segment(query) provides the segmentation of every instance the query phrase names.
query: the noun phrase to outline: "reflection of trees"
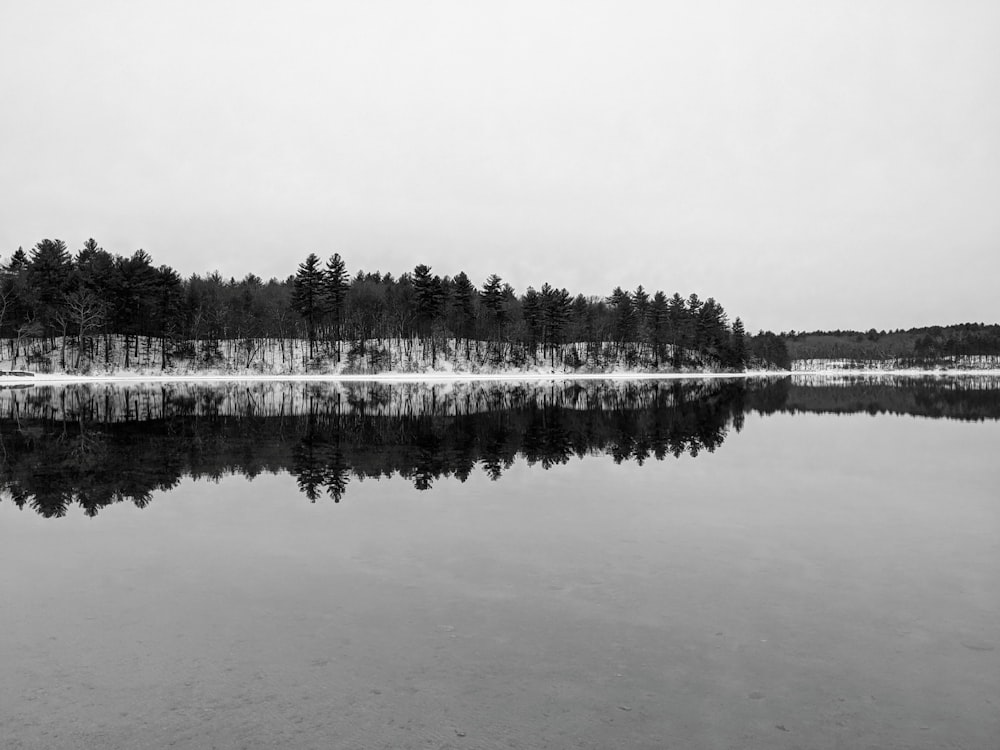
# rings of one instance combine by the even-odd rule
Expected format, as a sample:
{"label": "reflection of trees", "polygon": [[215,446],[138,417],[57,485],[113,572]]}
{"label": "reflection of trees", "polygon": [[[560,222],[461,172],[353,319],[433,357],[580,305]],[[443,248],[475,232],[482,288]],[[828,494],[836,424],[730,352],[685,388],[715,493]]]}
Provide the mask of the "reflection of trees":
{"label": "reflection of trees", "polygon": [[562,416],[558,408],[551,406],[545,406],[534,411],[529,424],[524,433],[521,450],[529,465],[539,464],[546,470],[558,465],[565,464],[574,453],[570,435],[562,423]]}
{"label": "reflection of trees", "polygon": [[919,384],[855,382],[809,386],[787,379],[776,381],[692,381],[570,382],[555,384],[453,384],[447,387],[410,384],[229,383],[219,386],[199,384],[51,387],[0,391],[0,484],[14,503],[49,517],[63,516],[74,503],[91,516],[113,503],[130,502],[143,508],[157,491],[171,489],[185,476],[215,480],[230,474],[292,473],[302,493],[315,502],[325,495],[339,503],[352,480],[397,475],[409,479],[417,489],[428,489],[445,476],[464,481],[478,468],[496,481],[521,455],[529,465],[553,468],[590,455],[608,455],[617,463],[699,455],[717,450],[732,429],[741,429],[746,409],[767,413],[782,410],[897,410],[930,415],[946,414],[972,418],[1000,418],[1000,390],[988,381],[975,390],[946,387],[938,394],[924,381]]}
{"label": "reflection of trees", "polygon": [[311,434],[303,438],[293,449],[291,470],[296,479],[299,489],[311,502],[315,502],[321,496],[325,478],[325,470],[322,459],[324,445]]}
{"label": "reflection of trees", "polygon": [[747,407],[765,412],[858,414],[894,414],[975,421],[1000,419],[1000,379],[989,376],[965,376],[915,377],[887,375],[804,376],[786,379],[775,388],[749,394]]}
{"label": "reflection of trees", "polygon": [[299,489],[312,502],[316,502],[322,495],[324,489],[335,502],[339,502],[345,491],[350,477],[350,468],[339,445],[339,432],[325,432],[317,427],[317,413],[314,409],[309,412],[306,422],[306,432],[293,447],[290,471],[295,477]]}
{"label": "reflection of trees", "polygon": [[251,384],[40,388],[0,392],[0,446],[5,456],[0,482],[19,506],[29,505],[45,516],[63,516],[75,502],[90,516],[110,504],[127,501],[144,508],[155,491],[170,489],[185,476],[215,480],[235,471],[251,478],[267,471],[292,473],[301,492],[313,503],[325,495],[339,503],[352,479],[397,475],[411,479],[416,489],[429,489],[443,476],[465,481],[479,466],[494,481],[512,466],[518,455],[545,470],[591,454],[609,454],[618,462],[697,452],[696,446],[720,444],[734,415],[731,405],[745,387],[740,381],[646,383],[489,384],[460,388],[368,383],[340,387],[317,384]]}
{"label": "reflection of trees", "polygon": [[328,495],[338,504],[346,489],[350,476],[350,467],[347,463],[343,453],[338,449],[333,449],[326,467],[325,482]]}

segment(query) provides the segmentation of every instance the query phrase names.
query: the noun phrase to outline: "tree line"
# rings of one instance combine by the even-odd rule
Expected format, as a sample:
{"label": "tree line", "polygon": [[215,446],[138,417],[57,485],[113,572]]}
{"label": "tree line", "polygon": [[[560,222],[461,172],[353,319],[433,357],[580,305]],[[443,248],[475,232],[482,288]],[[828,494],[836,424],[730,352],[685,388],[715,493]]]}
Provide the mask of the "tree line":
{"label": "tree line", "polygon": [[[337,252],[325,260],[311,252],[288,278],[264,280],[253,274],[227,279],[216,273],[183,277],[168,265],[157,265],[143,249],[127,257],[105,251],[91,238],[72,254],[64,241],[44,239],[27,252],[20,248],[0,265],[0,332],[15,362],[33,340],[61,341],[63,369],[86,369],[111,359],[116,338],[121,338],[125,367],[138,355],[141,341],[160,340],[161,367],[192,355],[191,341],[208,342],[206,358],[218,351],[218,342],[297,338],[308,341],[309,358],[340,358],[353,342],[419,338],[429,342],[450,341],[469,350],[475,343],[488,345],[496,363],[506,362],[516,348],[522,357],[554,357],[559,346],[579,341],[612,356],[631,357],[661,367],[704,366],[738,370],[750,364],[788,366],[782,341],[773,334],[748,335],[740,318],[732,318],[714,297],[615,287],[606,297],[579,295],[547,282],[519,293],[495,273],[478,285],[464,272],[442,276],[423,263],[400,275],[360,270],[352,275]],[[75,342],[68,360],[65,343]]]}
{"label": "tree line", "polygon": [[840,359],[861,362],[872,362],[895,360],[903,364],[932,364],[956,357],[1000,357],[1000,325],[980,322],[893,330],[889,331],[872,329],[865,332],[851,330],[783,332],[779,335],[793,359]]}

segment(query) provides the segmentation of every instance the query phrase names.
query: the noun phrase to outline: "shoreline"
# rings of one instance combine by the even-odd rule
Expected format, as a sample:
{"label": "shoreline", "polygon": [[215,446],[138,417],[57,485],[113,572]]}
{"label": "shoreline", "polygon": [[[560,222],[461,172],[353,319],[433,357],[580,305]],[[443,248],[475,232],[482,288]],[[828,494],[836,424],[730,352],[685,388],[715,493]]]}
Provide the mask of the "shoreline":
{"label": "shoreline", "polygon": [[794,377],[811,376],[817,375],[822,376],[906,376],[910,377],[955,376],[989,376],[1000,377],[1000,369],[993,368],[981,369],[962,368],[940,369],[829,369],[807,370],[784,371],[786,375]]}
{"label": "shoreline", "polygon": [[351,374],[256,374],[252,373],[202,374],[173,374],[155,375],[142,373],[89,375],[38,374],[32,376],[0,376],[0,385],[21,384],[59,384],[137,382],[230,382],[245,381],[268,382],[440,382],[487,382],[491,381],[528,382],[586,380],[663,380],[780,377],[789,375],[783,371],[756,371],[740,373],[706,372],[674,373],[619,372],[611,373],[560,373],[526,372],[480,373],[454,372]]}
{"label": "shoreline", "polygon": [[932,370],[850,370],[830,369],[809,371],[690,372],[661,373],[637,372],[588,373],[544,372],[512,372],[492,373],[442,372],[405,373],[395,372],[371,374],[263,374],[245,373],[167,374],[121,373],[92,375],[36,374],[29,376],[0,375],[0,385],[67,384],[146,382],[230,382],[246,381],[269,382],[421,382],[437,383],[502,381],[507,382],[532,382],[586,380],[676,380],[826,377],[862,376],[879,377],[959,377],[985,376],[1000,377],[1000,369],[971,370],[967,369]]}

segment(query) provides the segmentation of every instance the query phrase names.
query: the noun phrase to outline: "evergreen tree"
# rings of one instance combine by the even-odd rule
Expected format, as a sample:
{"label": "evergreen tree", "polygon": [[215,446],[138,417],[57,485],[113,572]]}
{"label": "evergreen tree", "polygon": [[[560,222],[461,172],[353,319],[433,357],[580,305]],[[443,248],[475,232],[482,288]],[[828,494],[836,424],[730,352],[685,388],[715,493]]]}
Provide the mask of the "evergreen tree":
{"label": "evergreen tree", "polygon": [[71,278],[71,266],[69,254],[64,241],[44,239],[33,248],[26,268],[27,280],[31,293],[31,300],[39,322],[51,332],[55,319],[63,303],[63,296],[69,290]]}
{"label": "evergreen tree", "polygon": [[350,284],[345,264],[339,253],[334,253],[327,262],[325,270],[322,275],[323,305],[332,318],[333,328],[333,338],[338,342],[343,338],[342,329],[345,305]]}
{"label": "evergreen tree", "polygon": [[183,285],[179,274],[167,265],[161,265],[156,271],[155,293],[153,315],[155,323],[154,330],[161,339],[161,369],[165,369],[169,363],[169,355],[172,342],[179,337],[182,324]]}
{"label": "evergreen tree", "polygon": [[688,298],[686,310],[685,341],[685,345],[692,350],[699,350],[702,344],[700,333],[702,332],[699,326],[699,321],[701,310],[703,304],[697,293],[691,293]]}
{"label": "evergreen tree", "polygon": [[674,292],[668,303],[668,315],[669,335],[672,346],[673,365],[678,368],[682,361],[682,350],[689,345],[687,334],[687,321],[688,315],[685,301],[678,292]]}
{"label": "evergreen tree", "polygon": [[117,258],[114,271],[115,287],[115,322],[120,332],[132,336],[151,335],[151,325],[155,295],[158,284],[156,269],[152,266],[152,259],[144,250],[139,249],[129,258]]}
{"label": "evergreen tree", "polygon": [[542,314],[541,297],[533,287],[529,286],[525,294],[521,300],[522,312],[525,323],[528,343],[534,349],[535,345],[541,340],[542,334]]}
{"label": "evergreen tree", "polygon": [[310,253],[303,263],[299,265],[294,281],[292,300],[293,309],[305,320],[309,345],[310,357],[315,355],[316,328],[324,309],[324,293],[323,272],[320,266],[320,258],[314,253]]}
{"label": "evergreen tree", "polygon": [[549,283],[544,283],[541,290],[540,299],[540,319],[542,331],[542,343],[546,346],[553,346],[561,341],[566,327],[570,319],[572,301],[567,290],[553,288]]}
{"label": "evergreen tree", "polygon": [[86,241],[82,249],[78,251],[74,262],[75,270],[74,280],[77,287],[91,292],[100,296],[107,295],[115,283],[116,267],[115,257],[97,245],[97,241],[92,238]]}
{"label": "evergreen tree", "polygon": [[18,247],[18,250],[13,253],[9,262],[4,265],[4,270],[12,274],[18,274],[28,266],[28,257],[22,247]]}
{"label": "evergreen tree", "polygon": [[443,309],[444,297],[443,285],[439,276],[430,274],[431,268],[423,264],[420,264],[414,268],[413,281],[419,328],[423,335],[430,335],[433,329],[433,325],[439,317]]}
{"label": "evergreen tree", "polygon": [[613,312],[613,336],[619,344],[632,340],[634,335],[635,311],[631,295],[617,286],[606,300]]}
{"label": "evergreen tree", "polygon": [[650,298],[641,283],[632,294],[635,328],[640,340],[645,338],[644,333],[649,323],[650,303]]}
{"label": "evergreen tree", "polygon": [[495,274],[491,274],[483,285],[482,300],[490,318],[488,328],[491,336],[496,340],[500,339],[505,320],[504,295],[504,290],[501,278]]}
{"label": "evergreen tree", "polygon": [[736,368],[741,370],[745,368],[746,358],[745,329],[740,317],[736,317],[733,323],[732,330],[732,339],[731,348],[732,356],[731,365]]}
{"label": "evergreen tree", "polygon": [[723,308],[710,296],[702,305],[696,316],[696,340],[700,349],[712,351],[719,356],[728,343],[727,317]]}
{"label": "evergreen tree", "polygon": [[455,276],[452,284],[451,305],[456,324],[455,332],[458,337],[467,339],[471,337],[476,314],[475,306],[478,293],[465,272],[461,272]]}
{"label": "evergreen tree", "polygon": [[592,342],[595,338],[594,316],[592,312],[592,306],[583,294],[579,294],[573,299],[570,316],[572,333],[570,340]]}
{"label": "evergreen tree", "polygon": [[667,340],[667,335],[669,328],[669,306],[667,298],[663,291],[657,290],[654,295],[649,308],[649,323],[655,358],[657,366],[662,355],[662,349]]}

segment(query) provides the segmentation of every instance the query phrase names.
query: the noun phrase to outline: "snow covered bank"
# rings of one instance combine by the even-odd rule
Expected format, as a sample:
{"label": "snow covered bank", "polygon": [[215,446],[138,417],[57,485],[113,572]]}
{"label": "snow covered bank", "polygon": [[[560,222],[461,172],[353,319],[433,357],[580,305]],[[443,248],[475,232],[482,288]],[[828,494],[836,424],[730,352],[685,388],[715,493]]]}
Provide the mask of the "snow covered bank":
{"label": "snow covered bank", "polygon": [[[79,382],[133,380],[220,380],[243,379],[328,380],[503,380],[713,377],[744,376],[724,371],[713,358],[677,352],[680,366],[674,366],[674,349],[668,346],[658,351],[644,344],[579,342],[547,347],[531,347],[511,342],[492,342],[458,339],[385,339],[349,342],[318,342],[312,347],[302,339],[257,339],[169,342],[154,338],[110,336],[85,340],[82,349],[74,338],[0,342],[0,374],[0,382]],[[31,371],[34,378],[23,378],[8,374],[15,370]]]}
{"label": "snow covered bank", "polygon": [[919,360],[914,358],[854,359],[792,359],[792,372],[827,373],[837,374],[883,372],[895,374],[925,374],[937,372],[951,374],[966,372],[982,373],[987,372],[1000,373],[1000,356],[990,355],[963,355],[940,357],[930,360]]}
{"label": "snow covered bank", "polygon": [[[102,336],[84,339],[82,349],[75,337],[23,341],[0,340],[0,383],[7,385],[49,382],[197,381],[260,380],[318,381],[510,381],[732,377],[770,377],[787,375],[789,371],[757,370],[742,373],[725,371],[714,358],[675,351],[669,346],[658,352],[644,344],[612,342],[576,342],[547,347],[449,338],[379,339],[349,342],[315,342],[311,352],[308,340],[267,338],[211,341],[166,341],[144,337]],[[925,368],[909,360],[794,359],[791,374],[835,375],[880,373],[904,375],[1000,373],[1000,357],[968,356],[936,360]]]}
{"label": "snow covered bank", "polygon": [[533,382],[577,380],[584,381],[720,379],[735,378],[781,377],[789,375],[786,371],[711,372],[637,372],[619,371],[611,373],[520,371],[487,373],[443,372],[410,373],[386,372],[368,375],[314,374],[285,375],[230,372],[212,372],[179,374],[158,371],[154,372],[117,372],[113,374],[86,375],[54,373],[37,375],[32,377],[12,377],[0,375],[0,384],[7,386],[26,386],[43,384],[158,382],[222,382],[245,381],[294,382],[393,382],[408,383],[491,382]]}

